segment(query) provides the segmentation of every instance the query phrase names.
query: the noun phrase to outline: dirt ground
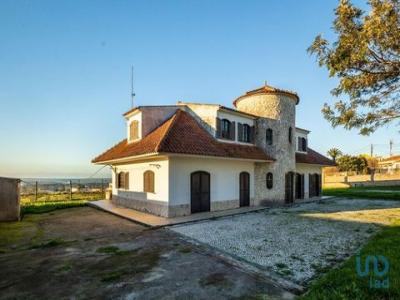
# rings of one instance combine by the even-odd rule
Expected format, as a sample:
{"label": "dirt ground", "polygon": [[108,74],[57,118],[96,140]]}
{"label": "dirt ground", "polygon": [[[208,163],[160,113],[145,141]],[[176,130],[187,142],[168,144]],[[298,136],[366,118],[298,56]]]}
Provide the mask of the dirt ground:
{"label": "dirt ground", "polygon": [[165,229],[153,230],[91,208],[85,207],[55,211],[45,214],[25,216],[22,222],[6,223],[0,224],[0,299],[85,299],[89,298],[106,299],[264,299],[291,299],[293,295],[263,279],[233,267],[226,262],[210,254],[204,246],[198,246],[188,243],[178,234]]}

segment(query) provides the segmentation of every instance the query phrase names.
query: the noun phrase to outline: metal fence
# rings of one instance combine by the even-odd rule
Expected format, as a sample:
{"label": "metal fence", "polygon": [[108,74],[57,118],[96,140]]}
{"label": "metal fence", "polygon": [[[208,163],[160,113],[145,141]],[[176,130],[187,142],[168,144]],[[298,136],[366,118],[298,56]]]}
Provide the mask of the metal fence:
{"label": "metal fence", "polygon": [[92,178],[90,179],[23,179],[20,186],[21,202],[23,204],[27,203],[40,202],[72,201],[77,200],[97,200],[105,198],[105,192],[111,183],[111,179],[105,178]]}

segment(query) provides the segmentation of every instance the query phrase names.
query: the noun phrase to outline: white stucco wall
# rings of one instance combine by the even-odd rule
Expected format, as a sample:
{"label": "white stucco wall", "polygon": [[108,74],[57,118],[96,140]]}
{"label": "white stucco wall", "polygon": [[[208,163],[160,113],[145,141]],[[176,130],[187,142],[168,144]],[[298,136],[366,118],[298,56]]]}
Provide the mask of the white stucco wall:
{"label": "white stucco wall", "polygon": [[[129,190],[121,189],[121,191],[127,191],[134,192],[134,198],[138,200],[152,200],[168,202],[169,198],[169,161],[165,157],[165,159],[119,165],[115,166],[117,172],[129,172]],[[154,181],[155,193],[147,193],[143,192],[143,173],[148,170],[154,171],[155,177]],[[116,187],[116,174],[113,170],[112,175],[113,194],[117,196],[119,191]]]}
{"label": "white stucco wall", "polygon": [[296,173],[304,174],[304,198],[309,198],[309,174],[322,174],[322,166],[309,164],[303,164],[297,163],[296,166]]}
{"label": "white stucco wall", "polygon": [[175,205],[190,204],[190,185],[191,173],[197,171],[205,171],[210,173],[210,198],[211,202],[236,200],[239,199],[239,174],[244,171],[250,173],[250,199],[254,197],[254,162],[207,158],[177,157],[170,157],[170,205]]}

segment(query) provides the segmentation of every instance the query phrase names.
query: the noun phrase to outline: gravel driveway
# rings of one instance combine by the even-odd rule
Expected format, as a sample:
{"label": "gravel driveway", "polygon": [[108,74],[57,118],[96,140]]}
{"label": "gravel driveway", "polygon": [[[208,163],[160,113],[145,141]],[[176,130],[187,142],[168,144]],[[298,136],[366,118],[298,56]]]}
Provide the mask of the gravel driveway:
{"label": "gravel driveway", "polygon": [[172,230],[221,250],[228,254],[276,273],[285,278],[302,285],[306,285],[308,281],[319,273],[324,272],[333,265],[356,252],[379,227],[385,224],[392,218],[400,218],[400,203],[393,201],[333,199],[320,202],[300,204],[291,208],[272,209],[197,223],[174,226]]}

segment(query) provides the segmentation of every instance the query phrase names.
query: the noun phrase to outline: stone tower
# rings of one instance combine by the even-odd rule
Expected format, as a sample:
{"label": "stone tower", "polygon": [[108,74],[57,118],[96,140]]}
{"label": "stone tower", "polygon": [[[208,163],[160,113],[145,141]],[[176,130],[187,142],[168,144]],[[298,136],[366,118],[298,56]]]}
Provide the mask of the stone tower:
{"label": "stone tower", "polygon": [[[265,204],[276,201],[285,202],[285,174],[295,171],[295,149],[296,145],[295,134],[295,116],[296,106],[299,102],[299,98],[297,94],[289,91],[279,89],[266,85],[261,88],[247,92],[246,94],[236,99],[233,103],[237,110],[252,114],[258,116],[255,127],[255,137],[256,145],[263,149],[268,154],[276,160],[272,163],[256,163],[255,168],[255,205]],[[270,172],[273,174],[273,187],[269,190],[266,185],[266,174]],[[266,136],[267,129],[272,129],[272,144],[267,143]],[[289,136],[291,134],[291,143]]]}

